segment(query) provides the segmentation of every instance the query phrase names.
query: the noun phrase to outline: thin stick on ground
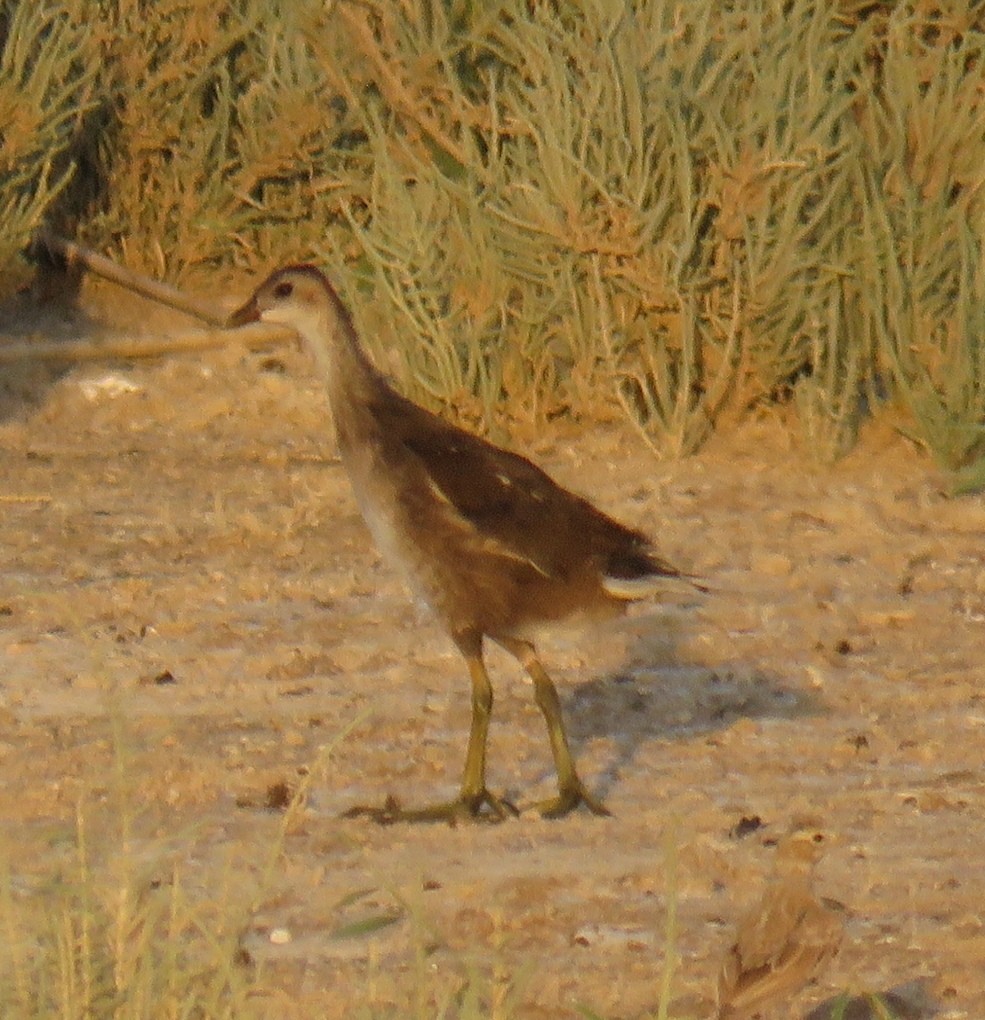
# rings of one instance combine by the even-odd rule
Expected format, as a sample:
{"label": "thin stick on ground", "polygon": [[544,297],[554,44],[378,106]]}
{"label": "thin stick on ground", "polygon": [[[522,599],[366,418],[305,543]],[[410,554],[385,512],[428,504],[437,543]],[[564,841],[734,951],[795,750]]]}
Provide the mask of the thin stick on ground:
{"label": "thin stick on ground", "polygon": [[33,341],[0,346],[0,364],[22,361],[51,361],[74,362],[97,360],[158,357],[177,353],[219,348],[235,344],[252,350],[288,342],[297,338],[291,329],[263,324],[257,324],[235,330],[197,330],[175,336],[159,336],[144,338],[127,337],[103,340],[66,342],[54,341]]}
{"label": "thin stick on ground", "polygon": [[63,259],[68,266],[81,265],[91,272],[142,296],[175,309],[214,326],[222,327],[227,316],[210,303],[189,296],[171,286],[120,266],[107,257],[43,229],[35,235],[35,243],[54,255]]}

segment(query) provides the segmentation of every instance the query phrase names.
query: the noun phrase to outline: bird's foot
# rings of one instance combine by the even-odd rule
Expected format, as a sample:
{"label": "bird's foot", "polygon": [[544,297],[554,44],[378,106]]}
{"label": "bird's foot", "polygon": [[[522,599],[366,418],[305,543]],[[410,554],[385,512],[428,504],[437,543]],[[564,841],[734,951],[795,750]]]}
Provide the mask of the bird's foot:
{"label": "bird's foot", "polygon": [[357,805],[342,813],[345,818],[368,817],[382,826],[403,822],[444,822],[453,825],[463,822],[476,822],[497,823],[520,813],[508,799],[498,797],[484,789],[476,794],[463,793],[451,801],[417,808],[403,808],[395,797],[389,794],[382,807]]}
{"label": "bird's foot", "polygon": [[597,816],[610,817],[611,813],[598,798],[589,793],[577,775],[573,780],[562,784],[557,796],[534,804],[525,810],[535,811],[546,819],[558,819],[568,814],[580,805],[584,805],[591,813]]}

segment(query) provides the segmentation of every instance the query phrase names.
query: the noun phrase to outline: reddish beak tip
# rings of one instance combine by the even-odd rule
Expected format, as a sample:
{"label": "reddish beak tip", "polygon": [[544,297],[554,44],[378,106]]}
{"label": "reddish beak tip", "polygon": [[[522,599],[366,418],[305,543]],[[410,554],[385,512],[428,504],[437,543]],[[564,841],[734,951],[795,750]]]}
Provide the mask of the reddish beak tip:
{"label": "reddish beak tip", "polygon": [[228,316],[225,323],[226,328],[236,328],[252,322],[257,322],[260,318],[260,312],[254,299],[250,299],[249,301]]}

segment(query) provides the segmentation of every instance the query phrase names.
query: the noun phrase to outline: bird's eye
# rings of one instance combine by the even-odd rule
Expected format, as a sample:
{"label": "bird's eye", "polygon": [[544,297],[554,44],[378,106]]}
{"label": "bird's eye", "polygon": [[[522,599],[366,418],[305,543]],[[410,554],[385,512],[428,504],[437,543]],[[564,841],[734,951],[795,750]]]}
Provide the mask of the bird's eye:
{"label": "bird's eye", "polygon": [[289,282],[284,281],[276,285],[274,289],[274,296],[281,299],[290,297],[293,291],[293,285]]}

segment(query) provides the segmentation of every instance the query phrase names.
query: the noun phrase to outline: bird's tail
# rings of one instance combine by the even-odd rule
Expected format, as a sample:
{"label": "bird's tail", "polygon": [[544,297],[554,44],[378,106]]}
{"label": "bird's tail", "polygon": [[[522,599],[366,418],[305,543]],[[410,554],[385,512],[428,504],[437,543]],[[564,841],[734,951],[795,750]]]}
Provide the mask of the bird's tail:
{"label": "bird's tail", "polygon": [[647,551],[635,551],[631,556],[614,557],[603,575],[602,584],[607,593],[614,598],[627,601],[641,600],[666,591],[677,583],[682,583],[699,592],[708,593],[709,589],[697,581],[694,577],[675,568],[657,556]]}

